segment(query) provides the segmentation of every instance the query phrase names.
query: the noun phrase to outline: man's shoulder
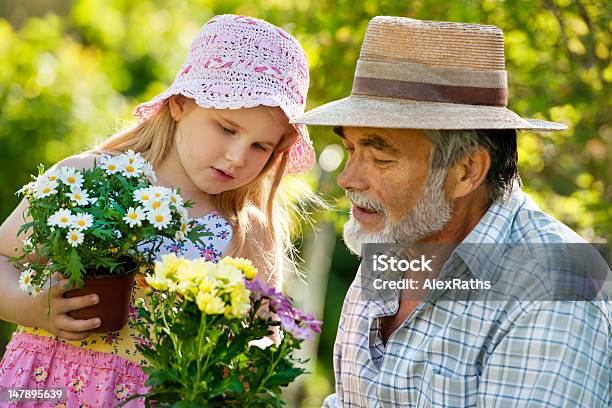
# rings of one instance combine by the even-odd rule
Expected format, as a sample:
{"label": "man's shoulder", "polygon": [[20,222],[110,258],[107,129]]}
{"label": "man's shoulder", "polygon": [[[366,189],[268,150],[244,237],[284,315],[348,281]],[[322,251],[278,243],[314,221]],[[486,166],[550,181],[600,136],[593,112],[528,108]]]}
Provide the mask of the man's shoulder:
{"label": "man's shoulder", "polygon": [[528,194],[521,191],[518,195],[522,198],[517,206],[512,222],[510,241],[515,244],[528,243],[586,243],[586,240],[566,225],[541,209]]}

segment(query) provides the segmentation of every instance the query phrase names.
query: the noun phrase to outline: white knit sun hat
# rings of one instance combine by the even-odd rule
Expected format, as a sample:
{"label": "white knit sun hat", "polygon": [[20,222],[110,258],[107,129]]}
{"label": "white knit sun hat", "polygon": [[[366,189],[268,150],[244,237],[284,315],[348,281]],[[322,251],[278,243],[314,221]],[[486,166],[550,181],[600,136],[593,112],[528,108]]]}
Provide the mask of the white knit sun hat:
{"label": "white knit sun hat", "polygon": [[[152,116],[170,96],[180,94],[194,99],[198,105],[205,108],[234,109],[253,107],[261,105],[280,107],[290,120],[304,112],[309,82],[309,68],[304,50],[296,39],[281,29],[263,20],[238,15],[222,15],[214,17],[204,25],[192,43],[185,62],[179,71],[173,84],[165,91],[151,100],[136,107],[134,113],[142,122]],[[289,149],[286,173],[302,173],[311,168],[315,161],[315,153],[305,125],[294,124],[299,137]]]}

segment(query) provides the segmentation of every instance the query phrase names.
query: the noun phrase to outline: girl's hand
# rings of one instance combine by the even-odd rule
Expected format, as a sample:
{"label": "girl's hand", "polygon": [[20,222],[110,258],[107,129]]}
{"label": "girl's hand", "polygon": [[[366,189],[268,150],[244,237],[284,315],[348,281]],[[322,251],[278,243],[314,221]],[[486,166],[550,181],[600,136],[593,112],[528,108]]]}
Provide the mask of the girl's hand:
{"label": "girl's hand", "polygon": [[[93,333],[90,331],[100,326],[101,322],[100,318],[86,319],[75,319],[67,315],[69,312],[97,304],[99,300],[97,295],[88,295],[70,298],[63,298],[64,293],[72,289],[71,287],[66,288],[69,281],[65,279],[58,273],[53,275],[52,284],[49,290],[34,298],[40,319],[39,327],[49,332],[66,340],[73,341],[83,340]],[[48,291],[50,291],[50,311],[49,308],[49,295]]]}

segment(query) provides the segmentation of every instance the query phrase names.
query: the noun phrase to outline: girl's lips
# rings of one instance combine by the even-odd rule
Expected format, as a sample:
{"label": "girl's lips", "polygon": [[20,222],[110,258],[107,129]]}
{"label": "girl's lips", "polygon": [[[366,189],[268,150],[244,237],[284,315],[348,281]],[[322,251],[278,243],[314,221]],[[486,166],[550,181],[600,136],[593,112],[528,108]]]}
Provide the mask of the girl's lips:
{"label": "girl's lips", "polygon": [[353,204],[352,209],[352,215],[357,219],[362,222],[367,223],[374,223],[380,220],[383,216],[382,214],[374,211],[363,208]]}
{"label": "girl's lips", "polygon": [[218,180],[226,182],[229,181],[231,181],[234,177],[225,173],[217,168],[211,167],[213,174]]}

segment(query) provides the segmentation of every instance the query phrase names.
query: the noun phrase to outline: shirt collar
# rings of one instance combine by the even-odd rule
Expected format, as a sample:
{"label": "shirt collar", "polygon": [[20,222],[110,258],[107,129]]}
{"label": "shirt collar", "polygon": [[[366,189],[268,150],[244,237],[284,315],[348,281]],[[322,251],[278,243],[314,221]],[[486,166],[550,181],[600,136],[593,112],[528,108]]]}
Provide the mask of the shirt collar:
{"label": "shirt collar", "polygon": [[493,278],[492,274],[495,269],[495,265],[499,264],[503,255],[511,241],[513,225],[517,214],[526,201],[526,196],[516,184],[508,196],[493,203],[478,223],[455,250],[454,255],[461,259],[474,277],[485,280]]}

